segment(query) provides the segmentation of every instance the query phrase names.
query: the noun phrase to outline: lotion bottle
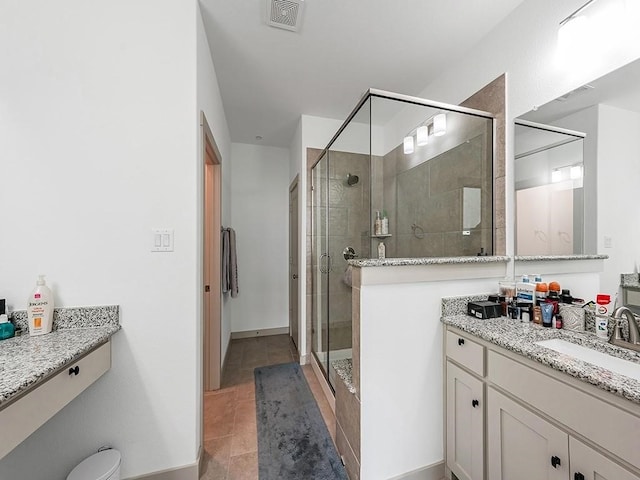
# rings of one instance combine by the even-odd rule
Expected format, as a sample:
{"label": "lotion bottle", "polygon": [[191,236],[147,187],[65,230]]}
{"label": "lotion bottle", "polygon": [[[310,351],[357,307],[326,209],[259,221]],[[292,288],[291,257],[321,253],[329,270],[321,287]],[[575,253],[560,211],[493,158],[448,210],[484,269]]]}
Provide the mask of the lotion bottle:
{"label": "lotion bottle", "polygon": [[43,335],[51,332],[53,324],[53,312],[54,308],[53,295],[50,289],[45,285],[44,275],[39,275],[36,287],[29,297],[27,310],[28,314],[29,328],[29,332],[31,336]]}
{"label": "lotion bottle", "polygon": [[378,258],[380,259],[384,259],[386,254],[386,248],[383,242],[380,242],[378,246]]}

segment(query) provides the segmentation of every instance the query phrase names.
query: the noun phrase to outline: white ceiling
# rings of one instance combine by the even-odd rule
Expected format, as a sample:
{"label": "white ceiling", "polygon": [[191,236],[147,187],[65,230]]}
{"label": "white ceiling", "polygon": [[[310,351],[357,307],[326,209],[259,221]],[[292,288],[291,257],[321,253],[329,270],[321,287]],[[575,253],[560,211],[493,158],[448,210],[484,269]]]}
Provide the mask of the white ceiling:
{"label": "white ceiling", "polygon": [[263,0],[199,0],[233,142],[289,147],[301,113],[344,120],[367,89],[372,87],[416,96],[447,66],[482,38],[524,0],[306,0],[300,32],[291,32],[267,26],[265,19],[266,5]]}

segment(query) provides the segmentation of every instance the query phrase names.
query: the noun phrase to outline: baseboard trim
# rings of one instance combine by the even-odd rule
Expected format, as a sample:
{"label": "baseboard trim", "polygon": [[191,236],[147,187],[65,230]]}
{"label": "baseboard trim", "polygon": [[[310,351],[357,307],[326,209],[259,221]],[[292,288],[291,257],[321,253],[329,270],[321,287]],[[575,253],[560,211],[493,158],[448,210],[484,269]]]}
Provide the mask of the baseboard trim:
{"label": "baseboard trim", "polygon": [[231,339],[237,339],[268,336],[274,335],[289,334],[289,327],[279,327],[277,328],[261,329],[251,330],[236,332],[231,332]]}
{"label": "baseboard trim", "polygon": [[134,477],[129,477],[127,480],[199,480],[200,476],[199,471],[201,459],[204,456],[200,454],[198,459],[194,463],[180,467],[169,469]]}
{"label": "baseboard trim", "polygon": [[444,460],[425,467],[393,477],[388,480],[440,480],[444,478],[445,474],[445,467]]}
{"label": "baseboard trim", "polygon": [[227,341],[226,351],[220,367],[220,374],[221,378],[220,379],[222,383],[222,374],[223,376],[225,365],[226,367],[227,361],[229,356],[231,339],[232,339],[231,334],[230,334]]}

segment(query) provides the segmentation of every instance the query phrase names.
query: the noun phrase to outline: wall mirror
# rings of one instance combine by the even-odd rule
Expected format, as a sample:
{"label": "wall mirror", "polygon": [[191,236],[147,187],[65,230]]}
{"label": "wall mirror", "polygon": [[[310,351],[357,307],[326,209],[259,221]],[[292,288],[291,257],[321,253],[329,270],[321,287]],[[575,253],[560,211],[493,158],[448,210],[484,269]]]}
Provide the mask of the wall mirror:
{"label": "wall mirror", "polygon": [[[633,232],[640,227],[636,212],[637,195],[634,191],[640,184],[640,60],[637,60],[527,113],[515,121],[515,194],[516,210],[515,255],[609,254],[610,258],[613,251],[624,252],[628,242],[637,242]],[[633,271],[635,259],[629,258],[630,266],[619,268]]]}

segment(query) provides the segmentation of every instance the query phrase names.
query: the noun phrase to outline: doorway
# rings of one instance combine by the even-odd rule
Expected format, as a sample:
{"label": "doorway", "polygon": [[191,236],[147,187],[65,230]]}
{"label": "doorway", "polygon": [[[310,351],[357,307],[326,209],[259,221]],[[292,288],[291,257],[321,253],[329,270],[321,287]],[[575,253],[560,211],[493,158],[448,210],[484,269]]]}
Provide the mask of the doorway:
{"label": "doorway", "polygon": [[220,390],[221,376],[221,266],[221,165],[219,151],[203,112],[201,116],[202,137],[203,141],[202,150],[204,174],[203,217],[203,323],[203,359],[204,363],[203,376],[204,391]]}
{"label": "doorway", "polygon": [[299,298],[298,294],[299,290],[298,253],[299,230],[298,211],[298,195],[299,175],[297,175],[290,186],[289,193],[289,334],[299,354]]}

